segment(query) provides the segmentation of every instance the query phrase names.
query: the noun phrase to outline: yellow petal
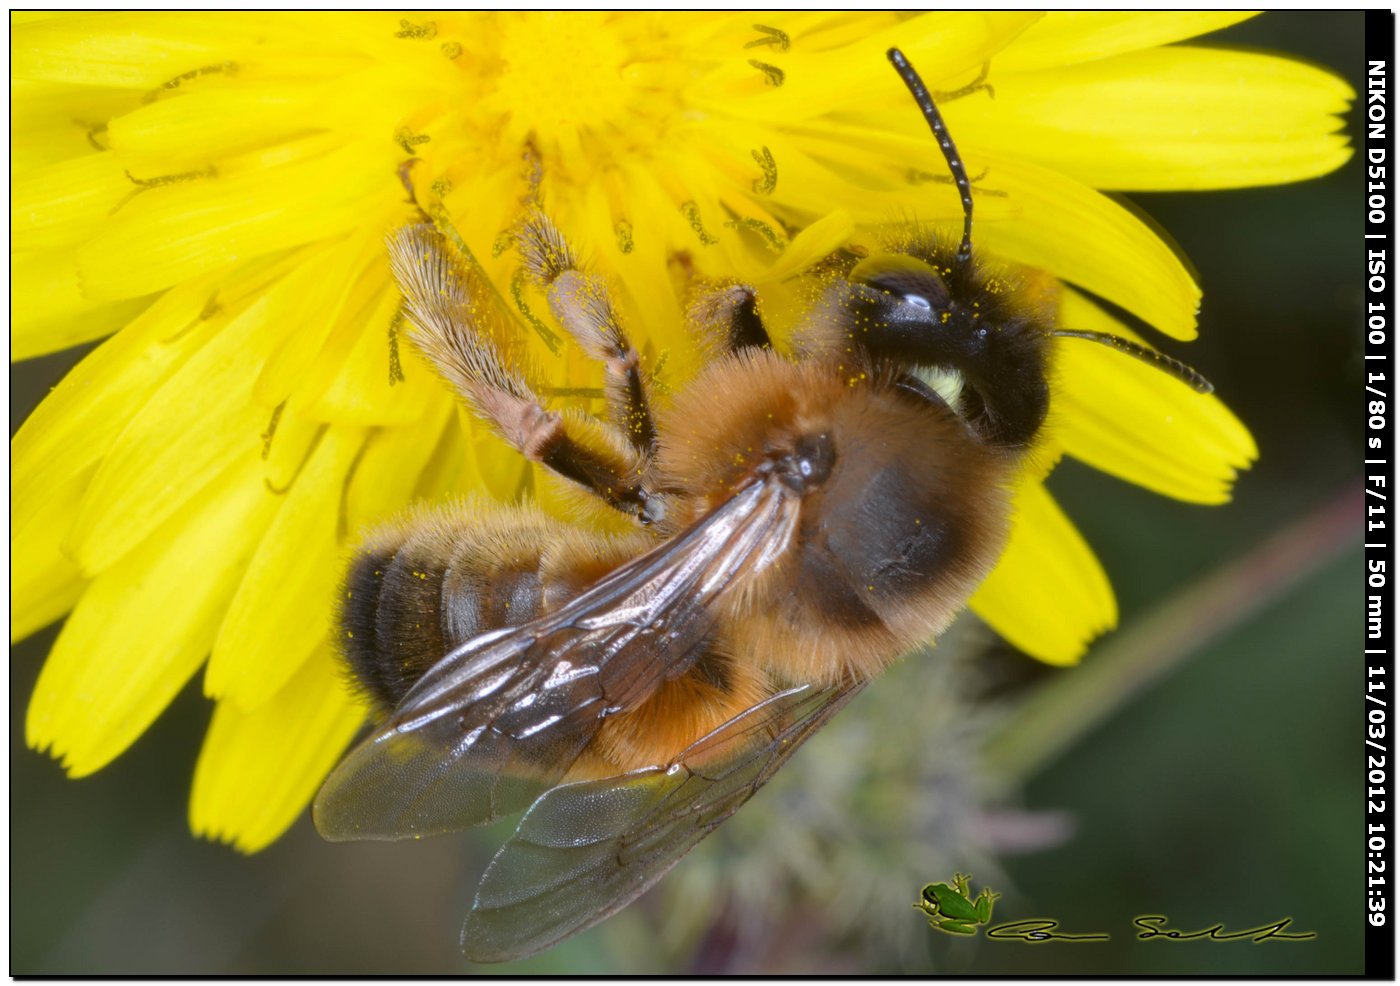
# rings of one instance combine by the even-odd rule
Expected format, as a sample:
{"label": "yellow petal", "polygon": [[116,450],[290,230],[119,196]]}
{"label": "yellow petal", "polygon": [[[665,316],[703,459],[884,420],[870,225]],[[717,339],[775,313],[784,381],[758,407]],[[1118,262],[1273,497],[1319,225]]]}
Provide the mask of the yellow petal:
{"label": "yellow petal", "polygon": [[[918,115],[903,107],[894,112],[868,112],[860,123],[829,121],[798,134],[765,136],[759,131],[736,126],[713,138],[737,155],[755,145],[770,146],[778,176],[772,198],[775,204],[815,216],[824,214],[836,200],[862,224],[884,224],[907,217],[921,221],[942,220],[961,225],[962,211],[959,199],[925,124]],[[968,165],[974,180],[973,193],[978,222],[1011,220],[1021,213],[1000,189],[984,193],[980,179],[983,168],[974,162]],[[884,121],[884,127],[871,126],[876,119]],[[909,215],[914,204],[918,213]]]}
{"label": "yellow petal", "polygon": [[255,709],[281,688],[313,650],[327,639],[340,567],[338,529],[341,523],[342,493],[350,467],[365,442],[362,428],[329,427],[291,488],[280,499],[280,504],[241,580],[214,644],[204,683],[206,696],[229,700],[244,710]]}
{"label": "yellow petal", "polygon": [[[78,251],[78,263],[88,294],[94,298],[123,298],[149,293],[242,259],[336,235],[364,222],[378,202],[389,206],[403,197],[395,173],[396,162],[392,140],[377,142],[362,141],[333,152],[279,167],[228,174],[213,170],[144,189],[112,215]],[[136,175],[143,182],[163,181],[168,175]]]}
{"label": "yellow petal", "polygon": [[781,280],[800,273],[830,254],[846,242],[854,231],[852,220],[848,212],[839,209],[829,213],[805,228],[794,237],[780,258],[763,276],[763,280]]}
{"label": "yellow petal", "polygon": [[515,501],[527,487],[530,475],[530,463],[479,419],[463,413],[458,418],[465,435],[466,454],[462,456],[460,471],[450,487],[450,491],[467,493],[484,491],[494,500],[505,503]]}
{"label": "yellow petal", "polygon": [[346,480],[343,521],[339,533],[342,545],[354,545],[366,528],[386,520],[416,498],[436,498],[448,488],[446,478],[433,476],[432,462],[446,442],[458,448],[463,442],[453,404],[444,392],[435,395],[423,417],[411,425],[374,430],[352,467],[353,472]]}
{"label": "yellow petal", "polygon": [[26,718],[28,744],[61,759],[71,777],[92,773],[123,752],[161,712],[203,661],[225,608],[267,519],[273,500],[256,477],[256,455],[249,455],[126,557],[92,581],[66,623],[40,675]]}
{"label": "yellow petal", "polygon": [[266,427],[260,436],[262,440],[263,479],[267,486],[280,496],[290,490],[315,450],[328,426],[326,422],[307,419],[287,412],[285,405],[273,409],[269,415]]}
{"label": "yellow petal", "polygon": [[[290,141],[310,130],[392,134],[397,121],[411,108],[436,95],[404,83],[405,72],[395,77],[391,66],[339,75],[324,61],[312,68],[301,57],[291,63],[247,63],[236,68],[236,85],[211,77],[173,97],[143,104],[109,121],[105,138],[111,148],[134,174],[168,173],[198,170],[216,162],[222,170],[232,163],[229,158]],[[322,75],[306,84],[286,78],[289,65]]]}
{"label": "yellow petal", "polygon": [[98,463],[157,388],[214,334],[248,306],[250,296],[279,274],[277,265],[250,264],[231,274],[192,280],[164,294],[118,334],[93,351],[63,378],[19,429],[12,442],[12,500],[14,524],[22,525],[55,489]]}
{"label": "yellow petal", "polygon": [[[34,22],[11,28],[11,75],[17,78],[83,85],[153,89],[186,72],[221,63],[267,46],[269,34],[286,45],[288,22],[276,14],[160,12],[106,12]],[[268,18],[279,20],[279,31],[268,32]]]}
{"label": "yellow petal", "polygon": [[141,93],[127,89],[111,89],[29,81],[11,77],[11,168],[17,178],[82,155],[95,155],[105,149],[105,121],[141,105]]}
{"label": "yellow petal", "polygon": [[[433,437],[456,424],[449,400],[438,398],[425,417],[409,426],[374,430],[367,436],[360,428],[327,428],[297,473],[244,576],[215,642],[205,681],[205,693],[251,711],[269,699],[328,636],[335,607],[334,594],[343,575],[345,547],[356,543],[364,530],[400,512],[412,499],[436,446]],[[294,425],[294,418],[278,428]]]}
{"label": "yellow petal", "polygon": [[11,26],[20,25],[50,19],[78,16],[78,12],[72,11],[48,11],[42,10],[16,11],[12,10],[9,14]]}
{"label": "yellow petal", "polygon": [[367,426],[404,424],[420,419],[432,394],[441,387],[439,379],[417,358],[398,313],[400,297],[386,276],[371,265],[344,306],[339,323],[315,363],[315,372],[310,373],[289,399],[289,407],[313,418]]}
{"label": "yellow petal", "polygon": [[639,259],[630,223],[624,229],[626,236],[619,236],[619,214],[610,200],[610,191],[600,182],[591,186],[581,215],[584,228],[591,230],[593,255],[602,257],[598,266],[610,274],[628,332],[643,356],[644,366],[652,370],[660,353],[667,352],[668,376],[657,385],[664,387],[677,373],[691,370],[688,347],[677,343],[685,338],[684,323],[675,292],[667,282],[665,267],[649,272],[644,269],[646,264],[661,261],[656,254]]}
{"label": "yellow petal", "polygon": [[[791,47],[805,51],[820,52],[857,42],[904,19],[898,12],[883,10],[833,12],[824,10],[806,11],[785,10],[765,12],[761,21],[766,27],[786,33]],[[712,12],[690,12],[683,32],[702,59],[721,59],[731,56],[735,50],[744,50],[760,58],[765,54],[775,57],[783,52],[782,47],[767,44],[745,47],[770,36],[753,25],[756,18],[752,14],[738,13],[717,16]],[[633,71],[646,67],[659,75],[645,80],[652,84],[682,85],[689,73],[682,72],[678,81],[674,66],[637,66]],[[647,31],[673,31],[678,15],[667,10],[661,19],[646,27]]]}
{"label": "yellow petal", "polygon": [[922,15],[886,26],[836,48],[809,53],[801,46],[766,61],[760,53],[755,61],[770,62],[784,72],[782,85],[772,85],[769,74],[742,59],[728,60],[686,93],[689,102],[734,116],[784,125],[885,100],[903,89],[884,56],[890,46],[900,46],[931,85],[981,66],[1042,15],[1033,12],[942,12]]}
{"label": "yellow petal", "polygon": [[1179,258],[1144,221],[1092,188],[1036,165],[969,147],[965,152],[971,170],[987,167],[983,189],[1005,191],[1021,215],[1012,221],[986,221],[974,226],[974,241],[986,254],[1002,257],[1049,272],[1086,289],[1129,310],[1168,335],[1184,339],[1194,338],[1200,290]]}
{"label": "yellow petal", "polygon": [[82,156],[48,165],[14,180],[11,187],[11,233],[16,250],[49,250],[80,242],[127,197],[139,188],[126,175],[121,161],[113,154],[87,153]]}
{"label": "yellow petal", "polygon": [[[1193,502],[1214,504],[1227,501],[1238,470],[1248,467],[1257,457],[1257,448],[1248,430],[1217,396],[1196,394],[1190,387],[1156,368],[1103,345],[1084,340],[1058,339],[1057,372],[1059,377],[1049,427],[1055,441],[1070,454],[1100,470],[1168,496]],[[1060,319],[1062,325],[1136,338],[1127,328],[1077,293],[1068,290],[1063,297]]]}
{"label": "yellow petal", "polygon": [[1177,47],[1148,51],[1038,72],[995,76],[995,100],[978,95],[950,103],[945,110],[947,125],[959,144],[1000,151],[1057,170],[1100,189],[1186,190],[1264,185],[1303,179],[1332,171],[1350,156],[1340,117],[1355,94],[1341,78],[1291,59],[1245,52]]}
{"label": "yellow petal", "polygon": [[86,572],[99,572],[140,542],[236,459],[260,453],[269,410],[250,401],[249,389],[272,342],[286,327],[271,317],[275,312],[272,295],[265,294],[196,352],[166,380],[122,432],[98,470],[75,523],[70,547]]}
{"label": "yellow petal", "polygon": [[[1037,267],[1080,284],[1136,313],[1168,334],[1193,338],[1200,292],[1179,257],[1147,224],[1118,204],[1090,188],[1064,176],[1009,156],[999,157],[959,143],[972,175],[986,174],[973,185],[976,208],[974,242],[985,257],[1001,257]],[[851,209],[859,221],[880,222],[903,213],[920,222],[943,221],[951,232],[961,227],[960,208],[952,186],[932,181],[912,191],[906,180],[885,190],[864,193]],[[850,198],[840,190],[844,180],[809,153],[825,141],[806,140],[791,143],[778,164],[781,176],[775,197],[786,198],[792,208],[808,208],[815,200]],[[840,131],[872,162],[879,159],[927,162],[936,151],[925,133],[918,138],[848,126]]]}
{"label": "yellow petal", "polygon": [[299,816],[364,720],[364,710],[352,699],[329,651],[322,648],[269,700],[250,713],[225,700],[217,706],[196,767],[190,806],[190,826],[197,835],[234,845],[240,852],[256,852],[278,838]]}
{"label": "yellow petal", "polygon": [[261,404],[275,406],[287,400],[292,392],[315,368],[315,360],[341,316],[348,294],[356,283],[383,254],[379,238],[355,232],[344,238],[308,247],[306,259],[272,293],[276,296],[277,317],[284,325],[297,325],[297,331],[278,333],[265,364],[254,382],[253,397]]}
{"label": "yellow petal", "polygon": [[15,311],[11,326],[11,359],[17,360],[56,351],[115,332],[150,304],[151,298],[143,297],[104,302],[91,299],[87,294],[71,249],[58,249],[13,254],[11,258],[11,282],[14,287]]}
{"label": "yellow petal", "polygon": [[681,306],[670,280],[668,262],[670,236],[665,224],[678,214],[674,206],[658,188],[654,178],[636,165],[625,163],[621,170],[632,194],[630,198],[634,213],[620,217],[634,227],[631,250],[615,258],[617,273],[636,310],[647,315],[646,334],[661,349],[679,350],[688,345]]}
{"label": "yellow petal", "polygon": [[1252,17],[1256,13],[1229,11],[1053,11],[1029,27],[995,57],[993,69],[999,76],[1006,72],[1021,72],[1091,61],[1162,45],[1218,30]]}
{"label": "yellow petal", "polygon": [[[416,435],[413,428],[387,429],[367,451],[366,460],[377,454],[380,470],[358,470],[350,488],[347,512],[352,538],[358,540],[365,527],[382,518],[360,505],[361,498],[372,493],[372,480],[364,478],[377,475],[381,469],[391,475],[396,473],[395,463],[399,455],[419,450],[424,454],[420,474],[403,502],[421,499],[436,500],[451,492],[464,489],[457,481],[466,468],[469,456],[474,461],[475,455],[468,447],[469,416],[448,398],[439,405],[447,410],[438,426],[425,425]],[[475,482],[474,464],[471,481]],[[480,489],[469,485],[466,489]]]}
{"label": "yellow petal", "polygon": [[1053,665],[1076,664],[1092,639],[1116,625],[1117,611],[1112,589],[1095,555],[1041,484],[1025,482],[1018,491],[1010,539],[1000,562],[969,601],[970,608],[1010,643],[1030,655]]}
{"label": "yellow petal", "polygon": [[175,76],[190,62],[217,61],[219,25],[211,20],[203,21],[204,43],[191,36],[182,43],[152,36],[150,14],[127,14],[56,19],[13,25],[11,73],[16,78],[78,84],[151,88]]}
{"label": "yellow petal", "polygon": [[174,173],[200,170],[223,157],[291,139],[304,131],[308,115],[304,93],[291,93],[285,86],[265,89],[242,87],[231,90],[193,91],[177,99],[166,99],[144,106],[110,121],[107,131],[109,146],[135,174]]}
{"label": "yellow petal", "polygon": [[11,543],[11,641],[19,640],[59,618],[76,604],[86,585],[78,566],[62,552],[61,545],[70,527],[83,491],[90,477],[90,473],[80,473],[52,490],[26,524],[16,524]]}

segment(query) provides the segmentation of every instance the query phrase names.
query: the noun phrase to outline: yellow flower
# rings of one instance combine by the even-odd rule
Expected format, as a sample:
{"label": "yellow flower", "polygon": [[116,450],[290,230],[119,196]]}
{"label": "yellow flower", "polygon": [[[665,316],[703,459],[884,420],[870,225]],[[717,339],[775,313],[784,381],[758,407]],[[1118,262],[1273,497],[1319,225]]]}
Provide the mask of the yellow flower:
{"label": "yellow flower", "polygon": [[[955,223],[960,208],[926,128],[882,53],[897,43],[938,91],[958,91],[987,69],[986,86],[942,101],[948,124],[976,182],[978,250],[1039,269],[1113,303],[1179,340],[1192,338],[1200,292],[1180,260],[1147,224],[1097,190],[1221,188],[1297,180],[1335,169],[1349,154],[1336,117],[1353,93],[1334,76],[1282,58],[1171,44],[1240,20],[1237,14],[458,14],[15,14],[12,23],[12,353],[22,358],[110,335],[45,401],[13,439],[12,630],[20,638],[71,611],[30,701],[26,738],[80,777],[125,751],[203,665],[205,693],[218,703],[196,773],[190,816],[195,831],[251,852],[276,838],[299,813],[364,718],[341,681],[327,638],[341,555],[357,530],[416,499],[469,490],[555,500],[517,455],[461,413],[431,373],[398,345],[397,301],[381,246],[386,231],[415,217],[400,166],[423,203],[442,208],[531,329],[534,353],[567,402],[596,382],[593,369],[535,314],[544,308],[518,278],[503,234],[528,204],[539,202],[618,285],[644,358],[664,387],[696,368],[675,289],[684,269],[770,288],[848,238],[899,215]],[[1116,618],[1112,593],[1096,559],[1038,481],[1061,453],[1171,497],[1217,504],[1256,452],[1248,433],[1218,400],[1182,400],[1183,385],[1098,346],[1065,344],[1043,468],[1024,482],[1010,548],[971,606],[1014,644],[1051,663],[1069,663]],[[1080,292],[1063,290],[1061,324],[1131,334]]]}

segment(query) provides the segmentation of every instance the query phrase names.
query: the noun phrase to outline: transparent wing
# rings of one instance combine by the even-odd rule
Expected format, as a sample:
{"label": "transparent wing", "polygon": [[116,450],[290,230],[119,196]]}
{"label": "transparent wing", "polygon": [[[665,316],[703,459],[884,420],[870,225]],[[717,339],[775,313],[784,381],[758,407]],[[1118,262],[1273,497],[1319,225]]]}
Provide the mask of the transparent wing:
{"label": "transparent wing", "polygon": [[762,570],[787,547],[798,511],[794,497],[773,477],[753,481],[681,534],[623,566],[557,610],[532,622],[476,637],[438,662],[409,692],[389,720],[349,754],[324,783],[313,808],[317,828],[327,839],[392,839],[430,835],[485,823],[523,808],[560,779],[594,735],[603,717],[637,706],[664,680],[684,672],[698,657],[714,621],[715,601],[735,580]]}
{"label": "transparent wing", "polygon": [[612,915],[653,885],[688,851],[749,799],[808,737],[828,721],[865,683],[858,682],[839,687],[803,686],[782,692],[742,713],[683,751],[673,762],[611,778],[561,785],[540,797],[522,819],[514,835],[497,854],[483,876],[462,934],[464,956],[475,962],[495,962],[530,956]]}

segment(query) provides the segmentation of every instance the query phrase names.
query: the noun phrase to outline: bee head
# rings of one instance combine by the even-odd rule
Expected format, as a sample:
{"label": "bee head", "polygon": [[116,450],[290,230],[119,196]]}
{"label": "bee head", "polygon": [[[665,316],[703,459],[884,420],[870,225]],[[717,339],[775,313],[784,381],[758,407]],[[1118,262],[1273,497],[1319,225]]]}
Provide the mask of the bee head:
{"label": "bee head", "polygon": [[1050,352],[1048,325],[1043,315],[1025,306],[1022,293],[1008,287],[1003,276],[986,272],[974,262],[960,262],[952,245],[931,240],[907,243],[908,252],[876,254],[857,263],[834,292],[845,336],[872,359],[889,362],[916,376],[923,370],[954,371],[965,385],[960,409],[993,445],[1025,446],[1041,427],[1048,407],[1049,390],[1045,380]]}
{"label": "bee head", "polygon": [[1000,275],[987,273],[974,258],[971,244],[973,205],[970,179],[930,91],[899,49],[889,49],[888,57],[918,105],[943,155],[962,204],[963,230],[956,246],[923,235],[856,263],[834,294],[848,338],[869,357],[901,367],[914,377],[921,368],[953,370],[965,384],[960,410],[991,445],[1020,448],[1032,443],[1048,411],[1049,389],[1046,378],[1051,320],[1016,300],[1024,295]]}
{"label": "bee head", "polygon": [[1047,379],[1056,336],[1091,340],[1152,364],[1202,393],[1210,393],[1210,383],[1185,364],[1138,343],[1105,333],[1056,329],[1054,312],[1041,309],[1013,278],[978,261],[972,249],[973,197],[967,172],[930,91],[899,49],[889,49],[888,57],[916,102],[944,158],[962,204],[963,233],[955,245],[918,232],[884,252],[860,260],[826,296],[843,340],[828,340],[904,372],[905,381],[919,377],[923,368],[955,371],[963,383],[958,410],[991,446],[1022,449],[1035,441],[1049,409],[1050,389]]}

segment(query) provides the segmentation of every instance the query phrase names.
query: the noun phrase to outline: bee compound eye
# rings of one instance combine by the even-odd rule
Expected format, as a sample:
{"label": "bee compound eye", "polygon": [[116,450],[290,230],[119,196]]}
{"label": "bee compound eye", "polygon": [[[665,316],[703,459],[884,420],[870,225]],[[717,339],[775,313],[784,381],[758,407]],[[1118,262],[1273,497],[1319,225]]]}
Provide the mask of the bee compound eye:
{"label": "bee compound eye", "polygon": [[950,300],[950,293],[944,280],[930,265],[915,257],[904,254],[884,254],[865,259],[853,268],[849,279],[854,282],[864,284],[893,296],[911,307],[929,311],[947,306]]}

